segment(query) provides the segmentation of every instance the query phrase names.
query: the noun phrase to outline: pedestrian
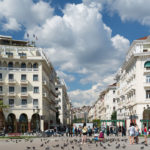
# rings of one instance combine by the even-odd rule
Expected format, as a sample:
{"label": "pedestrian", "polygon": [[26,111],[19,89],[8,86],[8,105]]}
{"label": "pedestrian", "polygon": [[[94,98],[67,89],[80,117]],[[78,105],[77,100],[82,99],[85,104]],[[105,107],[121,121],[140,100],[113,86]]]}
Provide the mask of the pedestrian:
{"label": "pedestrian", "polygon": [[130,144],[134,144],[134,140],[135,132],[135,128],[133,123],[130,123],[129,133],[130,139]]}
{"label": "pedestrian", "polygon": [[110,133],[109,126],[107,126],[107,135],[108,137]]}
{"label": "pedestrian", "polygon": [[78,135],[78,131],[76,126],[75,128],[75,132],[76,138]]}
{"label": "pedestrian", "polygon": [[102,141],[104,140],[104,135],[103,131],[100,131],[99,136],[99,140]]}
{"label": "pedestrian", "polygon": [[82,143],[80,144],[85,144],[86,142],[87,134],[87,130],[86,123],[83,124],[82,135],[83,133],[82,138]]}
{"label": "pedestrian", "polygon": [[147,147],[147,128],[145,123],[144,125],[144,134],[145,144]]}
{"label": "pedestrian", "polygon": [[137,124],[135,124],[135,141],[138,145],[139,140],[138,135],[139,137],[139,129]]}
{"label": "pedestrian", "polygon": [[88,129],[88,133],[91,138],[92,135],[92,130],[89,125]]}
{"label": "pedestrian", "polygon": [[67,126],[66,129],[66,136],[68,137],[69,130]]}

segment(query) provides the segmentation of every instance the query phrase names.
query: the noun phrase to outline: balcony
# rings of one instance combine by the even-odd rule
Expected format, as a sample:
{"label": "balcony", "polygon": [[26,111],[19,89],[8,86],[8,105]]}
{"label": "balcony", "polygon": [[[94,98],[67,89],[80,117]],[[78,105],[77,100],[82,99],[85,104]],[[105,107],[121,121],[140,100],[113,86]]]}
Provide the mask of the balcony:
{"label": "balcony", "polygon": [[28,93],[26,92],[21,92],[20,96],[23,97],[28,97]]}
{"label": "balcony", "polygon": [[43,82],[44,87],[45,86],[48,87],[48,83],[45,79]]}
{"label": "balcony", "polygon": [[16,93],[14,92],[9,92],[8,95],[10,97],[15,97],[16,95]]}
{"label": "balcony", "polygon": [[59,95],[61,94],[60,91],[56,90],[56,94]]}
{"label": "balcony", "polygon": [[150,68],[144,68],[144,74],[150,73]]}
{"label": "balcony", "polygon": [[61,99],[57,97],[57,98],[54,99],[58,102],[62,101],[61,100]]}
{"label": "balcony", "polygon": [[150,88],[150,83],[148,82],[144,82],[144,88]]}
{"label": "balcony", "polygon": [[30,71],[28,72],[32,71],[30,72],[35,71],[39,71],[39,69],[37,68],[14,68],[4,67],[0,67],[0,70],[7,71]]}
{"label": "balcony", "polygon": [[47,93],[43,93],[43,97],[46,98],[47,98],[48,94],[47,96]]}
{"label": "balcony", "polygon": [[22,80],[21,79],[20,84],[25,85],[29,84],[28,83],[28,81],[26,80]]}
{"label": "balcony", "polygon": [[12,79],[9,79],[8,82],[8,84],[16,84],[16,80]]}
{"label": "balcony", "polygon": [[2,78],[0,80],[0,84],[3,84],[4,82]]}
{"label": "balcony", "polygon": [[4,96],[5,94],[4,95],[3,91],[0,91],[0,96]]}

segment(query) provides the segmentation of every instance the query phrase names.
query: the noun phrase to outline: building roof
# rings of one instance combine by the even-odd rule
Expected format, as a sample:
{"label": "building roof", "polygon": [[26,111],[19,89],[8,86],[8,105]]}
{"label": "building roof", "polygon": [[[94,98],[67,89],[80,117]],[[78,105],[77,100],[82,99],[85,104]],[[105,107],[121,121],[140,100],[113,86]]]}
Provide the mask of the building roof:
{"label": "building roof", "polygon": [[149,37],[147,36],[143,37],[136,40],[145,40]]}

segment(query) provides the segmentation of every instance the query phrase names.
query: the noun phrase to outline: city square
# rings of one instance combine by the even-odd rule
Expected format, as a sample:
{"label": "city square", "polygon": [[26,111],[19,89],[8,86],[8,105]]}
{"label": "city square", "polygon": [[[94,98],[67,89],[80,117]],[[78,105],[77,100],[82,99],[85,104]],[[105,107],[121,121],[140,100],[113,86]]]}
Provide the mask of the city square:
{"label": "city square", "polygon": [[[0,146],[1,150],[7,150],[11,149],[13,150],[17,149],[22,150],[88,150],[92,149],[93,150],[106,149],[111,150],[120,149],[124,149],[131,150],[136,149],[138,150],[143,149],[148,150],[149,148],[149,146],[145,146],[145,145],[141,143],[145,140],[142,138],[140,138],[139,143],[140,144],[135,144],[131,145],[129,144],[128,137],[123,138],[121,137],[112,137],[106,138],[104,142],[94,141],[90,138],[87,139],[87,143],[85,144],[81,144],[81,138],[79,137],[69,137],[71,138],[65,137],[51,137],[49,138],[40,138],[22,139],[11,139],[13,140],[7,139],[1,139],[0,142]],[[150,142],[150,140],[147,141]]]}

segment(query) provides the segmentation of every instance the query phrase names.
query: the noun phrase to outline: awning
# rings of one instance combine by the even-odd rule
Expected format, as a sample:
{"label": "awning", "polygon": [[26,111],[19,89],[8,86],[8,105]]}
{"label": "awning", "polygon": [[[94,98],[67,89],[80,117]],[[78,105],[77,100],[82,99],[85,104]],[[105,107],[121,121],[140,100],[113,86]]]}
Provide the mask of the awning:
{"label": "awning", "polygon": [[144,65],[145,68],[150,68],[150,61],[147,61]]}

